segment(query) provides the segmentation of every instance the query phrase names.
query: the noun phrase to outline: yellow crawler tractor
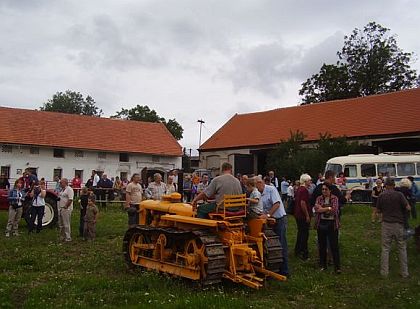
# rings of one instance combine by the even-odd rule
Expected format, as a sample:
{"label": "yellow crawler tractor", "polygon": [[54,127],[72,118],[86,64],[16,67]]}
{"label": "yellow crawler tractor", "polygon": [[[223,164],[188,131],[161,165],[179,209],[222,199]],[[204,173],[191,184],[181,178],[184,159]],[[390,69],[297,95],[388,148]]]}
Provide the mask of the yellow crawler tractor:
{"label": "yellow crawler tractor", "polygon": [[203,285],[219,283],[224,278],[257,289],[263,287],[266,278],[270,277],[283,281],[287,278],[278,274],[282,261],[282,251],[278,236],[270,228],[266,228],[267,222],[263,219],[252,219],[244,223],[246,215],[246,195],[225,195],[223,210],[210,214],[210,219],[204,219],[196,218],[192,206],[181,202],[181,196],[178,192],[164,197],[162,201],[146,200],[140,203],[138,211],[138,226],[128,229],[124,237],[123,250],[126,261],[130,267],[138,266],[198,281]]}

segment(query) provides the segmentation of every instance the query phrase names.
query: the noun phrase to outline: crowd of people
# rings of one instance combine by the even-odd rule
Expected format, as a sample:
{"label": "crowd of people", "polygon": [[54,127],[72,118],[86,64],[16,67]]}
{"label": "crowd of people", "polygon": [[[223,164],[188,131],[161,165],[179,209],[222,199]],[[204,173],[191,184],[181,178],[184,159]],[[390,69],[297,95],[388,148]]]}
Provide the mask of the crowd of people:
{"label": "crowd of people", "polygon": [[[302,174],[298,180],[292,182],[283,177],[279,180],[271,170],[265,175],[232,175],[232,164],[223,163],[221,175],[211,180],[207,174],[199,175],[195,173],[185,175],[182,182],[178,182],[178,171],[171,171],[164,183],[161,173],[156,173],[144,184],[138,173],[133,174],[129,182],[118,177],[109,179],[105,173],[100,176],[95,170],[83,187],[79,175],[69,182],[66,178],[58,179],[55,190],[57,194],[58,222],[60,239],[67,242],[71,241],[71,217],[74,199],[79,198],[80,213],[79,236],[89,240],[95,240],[98,211],[97,203],[112,200],[117,195],[123,202],[128,215],[128,227],[135,226],[139,221],[139,204],[144,199],[161,200],[164,195],[179,192],[183,193],[184,201],[192,204],[198,218],[208,218],[210,213],[222,204],[224,195],[247,194],[247,219],[261,218],[273,221],[272,229],[278,236],[282,246],[284,259],[280,273],[289,277],[287,230],[287,214],[293,215],[296,221],[297,231],[294,254],[304,261],[309,259],[308,242],[311,226],[316,230],[320,271],[326,271],[328,264],[328,257],[331,257],[335,273],[341,273],[341,266],[339,244],[339,231],[343,205],[351,199],[346,184],[346,179],[343,173],[337,175],[328,169],[324,175],[319,174],[315,182],[307,173]],[[400,259],[402,277],[408,277],[406,247],[406,234],[409,216],[417,218],[415,203],[420,193],[412,177],[401,180],[399,187],[395,188],[395,181],[390,177],[379,177],[372,187],[372,222],[382,222],[382,239],[381,274],[387,277],[390,246],[393,239],[397,242]],[[35,174],[28,171],[10,187],[8,198],[10,203],[9,218],[6,229],[6,236],[18,235],[18,224],[25,202],[31,205],[28,215],[28,233],[40,233],[45,209],[46,184],[44,179],[38,180]],[[2,183],[6,183],[3,176]]]}

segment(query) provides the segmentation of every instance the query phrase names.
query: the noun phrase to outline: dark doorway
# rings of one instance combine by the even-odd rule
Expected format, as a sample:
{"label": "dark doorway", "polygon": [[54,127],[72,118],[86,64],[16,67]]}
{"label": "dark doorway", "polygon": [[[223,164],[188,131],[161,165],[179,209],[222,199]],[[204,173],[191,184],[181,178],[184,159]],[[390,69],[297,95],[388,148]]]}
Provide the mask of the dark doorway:
{"label": "dark doorway", "polygon": [[234,157],[234,169],[235,169],[234,173],[235,175],[239,173],[243,175],[249,175],[254,173],[254,162],[253,155],[249,154],[250,155],[244,154],[235,154]]}

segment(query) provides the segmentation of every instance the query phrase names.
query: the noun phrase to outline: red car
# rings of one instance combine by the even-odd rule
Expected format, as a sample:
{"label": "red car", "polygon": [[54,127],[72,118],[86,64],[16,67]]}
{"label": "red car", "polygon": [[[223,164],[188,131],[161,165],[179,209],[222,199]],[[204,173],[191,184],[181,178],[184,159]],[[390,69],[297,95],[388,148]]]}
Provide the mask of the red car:
{"label": "red car", "polygon": [[[52,227],[56,223],[58,218],[57,205],[56,198],[57,200],[57,194],[51,190],[47,190],[47,194],[45,198],[46,205],[45,208],[45,213],[43,219],[43,227]],[[8,211],[9,207],[9,203],[7,199],[8,195],[8,190],[4,189],[0,189],[0,211]],[[27,214],[30,207],[29,204],[31,203],[25,203],[24,207],[24,211],[22,216],[25,220],[29,217],[25,214]]]}

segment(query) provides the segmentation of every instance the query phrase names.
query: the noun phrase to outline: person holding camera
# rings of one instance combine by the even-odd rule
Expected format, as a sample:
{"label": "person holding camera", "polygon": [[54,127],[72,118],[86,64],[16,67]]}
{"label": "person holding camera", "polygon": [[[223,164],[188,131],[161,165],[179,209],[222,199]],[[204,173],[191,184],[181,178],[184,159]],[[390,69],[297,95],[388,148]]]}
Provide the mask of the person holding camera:
{"label": "person holding camera", "polygon": [[321,196],[317,197],[314,208],[316,213],[315,227],[317,230],[320,266],[322,271],[326,270],[327,266],[327,241],[329,242],[335,268],[337,274],[341,273],[339,248],[338,241],[338,231],[340,226],[339,217],[339,204],[337,196],[331,194],[332,185],[323,183],[321,188],[322,192]]}
{"label": "person holding camera", "polygon": [[23,209],[23,205],[25,198],[26,194],[23,189],[23,182],[16,180],[15,184],[13,189],[9,191],[8,196],[9,206],[9,210],[8,223],[7,223],[5,236],[9,238],[12,232],[14,236],[19,236],[18,229],[18,223],[22,216]]}
{"label": "person holding camera", "polygon": [[[36,233],[40,232],[42,228],[42,220],[44,215],[45,209],[45,198],[46,194],[45,181],[39,181],[41,182],[36,182],[29,194],[32,199],[32,204],[30,210],[30,219],[28,229],[29,227],[29,233],[32,233],[36,226]],[[37,217],[37,223],[35,227],[35,221]]]}

